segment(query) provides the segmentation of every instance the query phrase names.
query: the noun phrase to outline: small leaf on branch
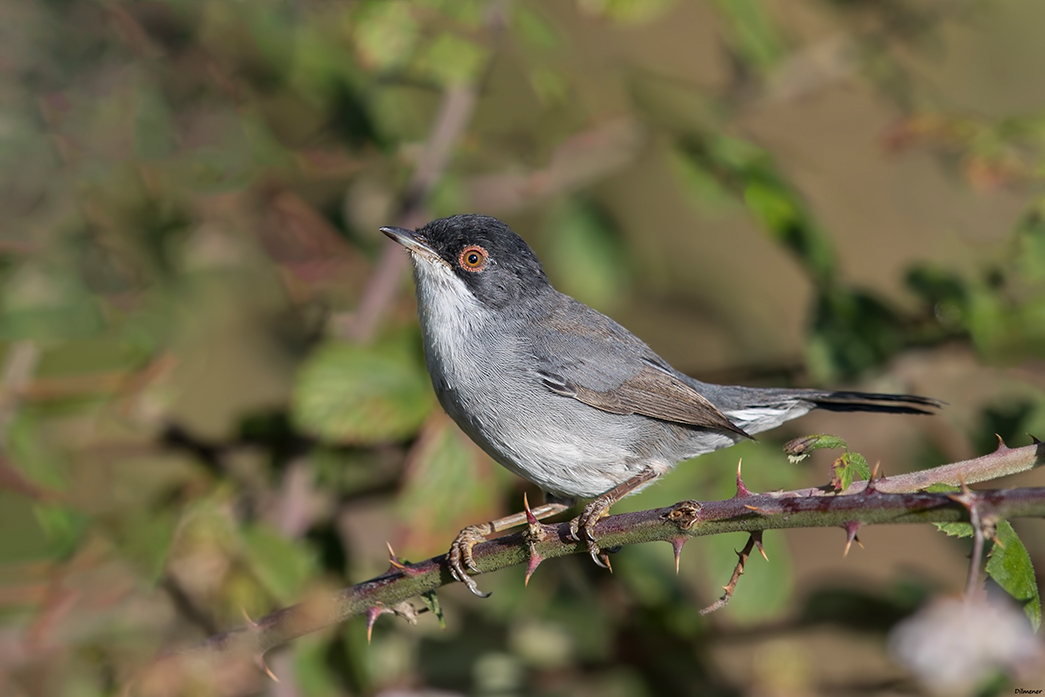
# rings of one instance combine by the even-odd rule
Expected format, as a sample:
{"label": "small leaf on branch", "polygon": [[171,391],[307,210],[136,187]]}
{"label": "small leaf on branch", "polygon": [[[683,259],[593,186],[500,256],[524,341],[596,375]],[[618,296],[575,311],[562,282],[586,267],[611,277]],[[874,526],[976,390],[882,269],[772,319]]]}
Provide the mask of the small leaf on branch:
{"label": "small leaf on branch", "polygon": [[824,449],[848,448],[846,441],[838,437],[827,434],[816,434],[794,439],[785,444],[783,449],[791,462],[799,462],[815,450]]}
{"label": "small leaf on branch", "polygon": [[421,594],[421,598],[428,610],[432,612],[436,617],[439,623],[441,629],[446,629],[445,617],[443,612],[435,590],[433,590]]}
{"label": "small leaf on branch", "polygon": [[870,476],[870,469],[866,460],[861,454],[847,451],[835,460],[832,466],[832,473],[831,486],[838,491],[845,491],[851,484],[855,475],[865,479]]}
{"label": "small leaf on branch", "polygon": [[1021,604],[1036,632],[1041,622],[1041,602],[1030,557],[1024,545],[1008,521],[1002,520],[998,522],[995,543],[991,550],[986,568],[988,575],[1016,600]]}
{"label": "small leaf on branch", "polygon": [[970,523],[960,522],[952,523],[934,523],[938,530],[942,531],[949,536],[963,538],[972,537],[973,533],[973,527]]}

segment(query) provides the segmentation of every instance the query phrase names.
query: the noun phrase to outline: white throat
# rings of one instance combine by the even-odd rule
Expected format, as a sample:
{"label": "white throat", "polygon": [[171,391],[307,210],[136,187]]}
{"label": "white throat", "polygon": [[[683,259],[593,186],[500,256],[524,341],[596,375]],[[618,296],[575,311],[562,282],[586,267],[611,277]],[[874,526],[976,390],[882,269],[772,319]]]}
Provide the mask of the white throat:
{"label": "white throat", "polygon": [[465,349],[468,344],[474,345],[474,336],[486,325],[486,317],[482,306],[464,282],[446,264],[412,253],[415,282],[417,287],[419,315],[423,330],[426,354],[433,377],[447,369],[447,365],[460,366],[470,366],[476,357],[467,355]]}

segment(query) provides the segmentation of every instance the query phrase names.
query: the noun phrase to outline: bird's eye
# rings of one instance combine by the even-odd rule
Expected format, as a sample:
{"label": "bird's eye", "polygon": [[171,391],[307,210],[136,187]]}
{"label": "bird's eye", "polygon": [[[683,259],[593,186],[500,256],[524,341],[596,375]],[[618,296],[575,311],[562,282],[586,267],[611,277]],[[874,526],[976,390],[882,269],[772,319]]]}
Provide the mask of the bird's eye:
{"label": "bird's eye", "polygon": [[488,257],[488,252],[483,248],[477,245],[471,245],[464,248],[459,257],[459,262],[462,268],[466,270],[475,272],[480,271],[484,268]]}

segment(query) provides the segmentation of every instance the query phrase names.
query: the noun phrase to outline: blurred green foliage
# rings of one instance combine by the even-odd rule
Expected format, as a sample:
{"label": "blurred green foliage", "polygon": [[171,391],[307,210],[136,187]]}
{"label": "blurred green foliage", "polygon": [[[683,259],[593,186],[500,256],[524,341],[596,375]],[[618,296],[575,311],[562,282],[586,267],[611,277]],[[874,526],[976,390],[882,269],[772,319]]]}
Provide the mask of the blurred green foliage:
{"label": "blurred green foliage", "polygon": [[415,352],[407,353],[406,349],[415,347],[399,341],[369,346],[338,344],[317,348],[300,369],[290,409],[301,432],[331,443],[366,445],[404,439],[415,434],[433,407],[432,395],[422,357]]}
{"label": "blurred green foliage", "polygon": [[[516,510],[539,494],[489,461],[438,410],[424,369],[409,283],[381,302],[385,244],[377,229],[419,202],[409,184],[433,139],[448,138],[449,158],[420,200],[431,216],[475,210],[505,217],[538,249],[556,286],[603,310],[661,332],[661,349],[741,381],[828,384],[863,381],[898,389],[947,389],[959,415],[906,440],[894,468],[930,464],[920,451],[956,458],[1045,428],[1045,199],[1040,196],[1045,121],[1037,114],[973,118],[932,93],[922,72],[958,19],[918,3],[794,3],[654,0],[297,2],[15,0],[0,6],[0,493],[0,694],[112,695],[156,655],[324,590],[365,580],[384,570],[387,540],[412,560],[442,552],[458,528]],[[383,618],[368,646],[361,619],[293,643],[276,666],[284,683],[307,697],[430,688],[470,694],[654,695],[819,692],[815,668],[793,674],[747,667],[772,650],[757,643],[765,625],[793,639],[808,627],[830,625],[873,640],[943,582],[922,575],[858,584],[825,577],[799,584],[801,550],[783,535],[766,537],[771,563],[753,560],[730,607],[710,620],[697,615],[729,577],[740,536],[691,543],[677,577],[667,548],[625,549],[611,577],[579,558],[544,564],[525,589],[520,568],[481,580],[495,595],[481,604],[454,587],[441,593],[447,629],[424,614],[418,627]],[[851,256],[856,233],[827,221],[833,181],[816,184],[801,156],[772,142],[758,118],[812,119],[839,84],[856,86],[895,117],[892,130],[839,120],[837,130],[877,144],[873,156],[843,153],[848,170],[870,169],[881,151],[924,156],[968,198],[1004,192],[1013,215],[978,233],[967,259],[905,251],[899,291],[888,276]],[[619,506],[620,511],[732,495],[737,457],[751,489],[788,488],[830,477],[785,465],[769,438],[705,457]],[[470,93],[476,101],[456,139],[434,129],[452,94]],[[771,323],[791,306],[803,308],[805,336],[793,345]],[[1040,536],[1030,535],[1026,560],[995,553],[992,565],[1041,564]],[[844,37],[849,49],[809,63],[823,32]],[[975,381],[918,382],[937,365]],[[377,324],[364,332],[359,318],[370,303],[380,302]],[[936,228],[958,226],[941,203]],[[690,341],[687,326],[699,326],[706,343]]]}

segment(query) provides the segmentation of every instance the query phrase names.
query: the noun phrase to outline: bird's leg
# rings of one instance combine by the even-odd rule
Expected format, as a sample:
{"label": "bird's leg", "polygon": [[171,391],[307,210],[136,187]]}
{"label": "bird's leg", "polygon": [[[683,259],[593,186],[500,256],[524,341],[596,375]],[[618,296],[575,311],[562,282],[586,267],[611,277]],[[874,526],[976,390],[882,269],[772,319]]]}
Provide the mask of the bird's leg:
{"label": "bird's leg", "polygon": [[634,476],[599,496],[586,505],[579,516],[570,521],[571,536],[574,540],[586,542],[591,557],[596,564],[603,568],[607,568],[600,558],[601,551],[594,538],[593,529],[599,520],[606,515],[614,504],[642,485],[657,477],[659,472],[651,467],[647,467]]}
{"label": "bird's leg", "polygon": [[[468,571],[480,573],[473,560],[472,549],[475,545],[484,541],[493,534],[528,522],[527,512],[520,512],[486,523],[469,526],[461,530],[452,543],[448,555],[451,573],[455,579],[465,584],[472,593],[480,597],[488,597],[489,594],[481,592],[473,579],[468,575]],[[562,501],[552,500],[528,512],[539,521],[567,510],[573,503]]]}

